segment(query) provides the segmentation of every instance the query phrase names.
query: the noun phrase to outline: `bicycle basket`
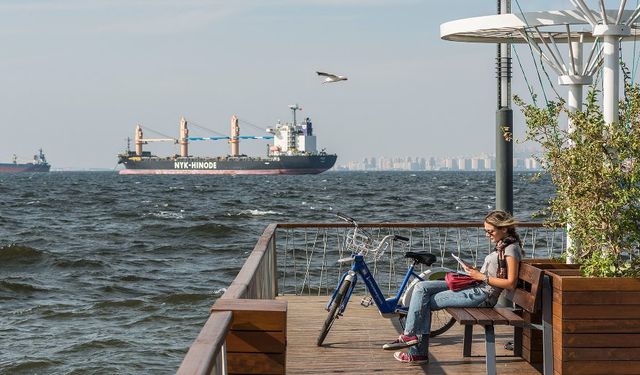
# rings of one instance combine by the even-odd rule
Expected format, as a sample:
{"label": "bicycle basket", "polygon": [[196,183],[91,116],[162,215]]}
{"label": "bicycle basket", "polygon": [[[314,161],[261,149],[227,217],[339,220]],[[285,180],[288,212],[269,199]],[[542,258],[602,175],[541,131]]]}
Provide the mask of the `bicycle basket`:
{"label": "bicycle basket", "polygon": [[345,248],[355,254],[360,254],[365,255],[371,250],[375,250],[375,245],[373,239],[367,234],[360,231],[356,228],[355,228],[347,233],[345,241]]}
{"label": "bicycle basket", "polygon": [[388,241],[382,242],[374,240],[370,234],[363,230],[355,228],[347,234],[345,242],[345,248],[353,254],[359,254],[371,258],[375,261],[378,261],[389,247],[393,245]]}

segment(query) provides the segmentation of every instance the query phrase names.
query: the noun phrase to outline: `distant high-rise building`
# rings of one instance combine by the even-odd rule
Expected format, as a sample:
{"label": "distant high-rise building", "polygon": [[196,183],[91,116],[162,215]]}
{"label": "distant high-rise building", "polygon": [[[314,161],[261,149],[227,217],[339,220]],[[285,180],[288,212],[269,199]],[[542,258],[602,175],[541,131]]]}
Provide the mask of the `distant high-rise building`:
{"label": "distant high-rise building", "polygon": [[485,169],[490,170],[495,170],[495,159],[492,157],[487,157],[483,160],[485,160]]}
{"label": "distant high-rise building", "polygon": [[485,170],[485,159],[476,157],[471,159],[471,168],[472,170],[481,171]]}
{"label": "distant high-rise building", "polygon": [[459,160],[455,158],[448,158],[446,159],[445,160],[445,168],[449,170],[459,170]]}
{"label": "distant high-rise building", "polygon": [[429,160],[428,165],[428,169],[431,170],[436,170],[437,165],[436,163],[436,159],[434,157],[430,157]]}

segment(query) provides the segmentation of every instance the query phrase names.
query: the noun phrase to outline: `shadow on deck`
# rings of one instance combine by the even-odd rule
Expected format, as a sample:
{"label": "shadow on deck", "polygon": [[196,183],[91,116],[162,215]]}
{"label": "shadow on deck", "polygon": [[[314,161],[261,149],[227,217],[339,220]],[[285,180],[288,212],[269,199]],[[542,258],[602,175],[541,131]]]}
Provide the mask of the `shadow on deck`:
{"label": "shadow on deck", "polygon": [[[399,331],[392,321],[381,317],[375,306],[365,308],[359,305],[360,297],[353,296],[344,316],[335,322],[322,347],[316,347],[316,338],[327,314],[324,307],[329,297],[301,296],[281,296],[276,299],[288,300],[286,370],[288,374],[422,374],[485,374],[485,357],[484,332],[478,328],[474,334],[472,357],[466,358],[462,356],[463,327],[457,324],[441,336],[430,339],[430,363],[420,366],[411,366],[396,361],[393,357],[393,351],[382,350],[380,346],[398,336]],[[496,326],[497,374],[513,374],[524,375],[540,373],[522,358],[512,356],[512,352],[504,349],[504,343],[512,340],[513,328],[506,326]]]}

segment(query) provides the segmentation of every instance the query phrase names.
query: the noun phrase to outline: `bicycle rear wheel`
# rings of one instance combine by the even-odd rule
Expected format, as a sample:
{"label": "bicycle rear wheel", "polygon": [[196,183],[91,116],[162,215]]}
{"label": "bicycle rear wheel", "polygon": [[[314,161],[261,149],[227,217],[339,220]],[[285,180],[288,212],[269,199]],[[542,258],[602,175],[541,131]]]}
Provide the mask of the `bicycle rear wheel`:
{"label": "bicycle rear wheel", "polygon": [[345,280],[340,286],[332,304],[330,307],[328,315],[324,323],[319,335],[317,339],[317,346],[321,346],[323,343],[336,318],[339,316],[340,308],[343,303],[350,288],[351,284],[351,280]]}
{"label": "bicycle rear wheel", "polygon": [[[451,328],[455,324],[455,320],[444,309],[440,310],[432,311],[432,315],[430,337],[435,337],[442,334]],[[434,267],[422,273],[420,277],[425,280],[443,280],[449,269],[440,267]],[[412,293],[412,288],[419,280],[415,279],[407,289],[401,300],[404,305],[408,306],[410,298],[406,297]],[[404,321],[401,321],[402,326],[404,327]],[[402,317],[404,320],[406,317]]]}
{"label": "bicycle rear wheel", "polygon": [[437,310],[432,312],[431,326],[430,337],[435,337],[442,334],[451,328],[456,322],[454,318],[444,310]]}

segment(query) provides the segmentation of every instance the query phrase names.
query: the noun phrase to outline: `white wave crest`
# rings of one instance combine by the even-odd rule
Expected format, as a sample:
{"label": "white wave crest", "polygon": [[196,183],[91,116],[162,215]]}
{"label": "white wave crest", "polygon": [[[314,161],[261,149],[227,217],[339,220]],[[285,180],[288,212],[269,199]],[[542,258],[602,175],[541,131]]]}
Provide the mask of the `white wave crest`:
{"label": "white wave crest", "polygon": [[282,215],[282,213],[270,210],[265,210],[267,211],[255,209],[247,209],[249,210],[244,210],[239,213],[241,215],[263,216],[266,215]]}
{"label": "white wave crest", "polygon": [[213,291],[213,295],[217,297],[222,296],[227,290],[227,288],[220,288],[218,289]]}
{"label": "white wave crest", "polygon": [[184,219],[183,209],[181,212],[171,212],[167,211],[151,212],[144,215],[142,216],[151,216],[166,219]]}

